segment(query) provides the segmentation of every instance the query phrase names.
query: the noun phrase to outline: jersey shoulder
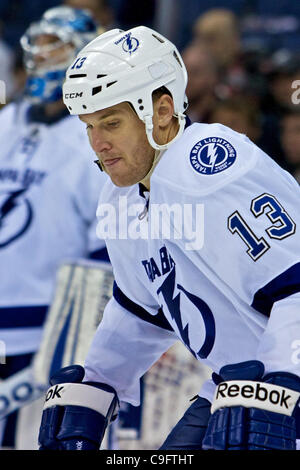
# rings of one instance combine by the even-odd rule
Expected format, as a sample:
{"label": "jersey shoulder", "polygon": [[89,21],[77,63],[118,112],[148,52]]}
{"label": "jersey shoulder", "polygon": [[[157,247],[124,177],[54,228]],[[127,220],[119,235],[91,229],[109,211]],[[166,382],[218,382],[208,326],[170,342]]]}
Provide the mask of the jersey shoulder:
{"label": "jersey shoulder", "polygon": [[269,159],[247,136],[238,133],[220,124],[204,124],[194,123],[186,129],[181,137],[164,153],[151,178],[151,182],[165,185],[190,194],[204,195],[219,189],[248,171],[254,166],[260,154]]}

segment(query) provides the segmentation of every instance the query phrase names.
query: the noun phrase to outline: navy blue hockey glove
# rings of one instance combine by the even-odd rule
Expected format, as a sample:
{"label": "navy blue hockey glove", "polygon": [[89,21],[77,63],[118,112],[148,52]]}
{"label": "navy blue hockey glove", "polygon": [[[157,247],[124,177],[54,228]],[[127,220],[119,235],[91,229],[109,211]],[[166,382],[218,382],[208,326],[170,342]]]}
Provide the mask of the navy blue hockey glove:
{"label": "navy blue hockey glove", "polygon": [[202,449],[227,450],[296,450],[296,428],[295,415],[300,393],[300,378],[292,373],[284,372],[278,372],[270,373],[264,376],[264,365],[259,361],[249,361],[225,366],[220,370],[220,375],[212,374],[217,387],[211,410],[212,414],[202,445]]}
{"label": "navy blue hockey glove", "polygon": [[45,403],[43,411],[39,435],[39,442],[40,450],[99,450],[100,445],[106,428],[110,421],[114,419],[117,415],[119,404],[116,392],[113,388],[105,384],[94,382],[82,382],[85,373],[84,368],[78,365],[66,367],[58,371],[50,380],[51,387],[47,391]]}

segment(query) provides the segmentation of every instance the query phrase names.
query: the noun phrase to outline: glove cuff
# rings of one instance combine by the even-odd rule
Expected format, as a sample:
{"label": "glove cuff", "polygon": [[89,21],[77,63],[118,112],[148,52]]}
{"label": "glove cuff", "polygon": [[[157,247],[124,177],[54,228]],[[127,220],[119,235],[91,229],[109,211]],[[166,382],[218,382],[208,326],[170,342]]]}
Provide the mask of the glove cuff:
{"label": "glove cuff", "polygon": [[296,391],[300,392],[300,377],[294,374],[289,372],[280,371],[278,372],[272,372],[267,374],[263,377],[263,381],[267,383],[283,386]]}
{"label": "glove cuff", "polygon": [[220,408],[241,406],[248,408],[257,408],[286,415],[291,416],[298,401],[300,393],[294,390],[273,384],[242,380],[233,380],[231,381],[223,382],[218,385],[215,394],[211,409],[212,414],[213,413]]}
{"label": "glove cuff", "polygon": [[109,391],[97,388],[94,386],[88,385],[85,383],[61,383],[49,388],[47,393],[44,406],[44,410],[55,406],[79,406],[91,409],[99,413],[106,418],[108,414],[117,414],[118,402],[116,393]]}

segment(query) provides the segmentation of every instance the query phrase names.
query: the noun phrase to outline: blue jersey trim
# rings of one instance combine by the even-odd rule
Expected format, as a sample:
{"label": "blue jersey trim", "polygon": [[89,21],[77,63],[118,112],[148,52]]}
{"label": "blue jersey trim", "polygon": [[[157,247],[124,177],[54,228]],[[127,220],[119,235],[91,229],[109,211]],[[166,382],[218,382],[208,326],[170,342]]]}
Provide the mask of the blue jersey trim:
{"label": "blue jersey trim", "polygon": [[89,255],[89,259],[106,262],[110,262],[110,261],[107,249],[108,248],[104,247],[100,249],[90,253]]}
{"label": "blue jersey trim", "polygon": [[274,303],[298,292],[300,292],[300,263],[297,263],[279,275],[263,287],[257,291],[253,298],[253,301],[251,305],[253,308],[267,316],[269,316]]}
{"label": "blue jersey trim", "polygon": [[191,120],[188,115],[184,115],[186,116],[185,127],[185,129],[191,125],[192,124]]}
{"label": "blue jersey trim", "polygon": [[159,327],[170,331],[174,331],[168,321],[165,317],[161,308],[159,309],[157,315],[152,315],[148,313],[145,309],[128,298],[120,289],[114,281],[113,292],[113,296],[118,303],[124,308],[141,319],[147,322]]}
{"label": "blue jersey trim", "polygon": [[0,329],[9,328],[39,327],[43,325],[46,317],[48,306],[28,306],[24,307],[0,307]]}

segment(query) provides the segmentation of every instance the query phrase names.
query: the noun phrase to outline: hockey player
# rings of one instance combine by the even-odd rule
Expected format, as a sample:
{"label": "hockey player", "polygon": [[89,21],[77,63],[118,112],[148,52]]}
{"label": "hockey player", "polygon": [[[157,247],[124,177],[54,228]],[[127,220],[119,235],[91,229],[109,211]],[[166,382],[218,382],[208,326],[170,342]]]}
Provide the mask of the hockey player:
{"label": "hockey player", "polygon": [[[28,365],[39,346],[46,313],[53,294],[56,271],[63,260],[88,257],[101,258],[106,257],[105,242],[96,238],[96,211],[99,192],[106,179],[105,175],[95,175],[93,157],[83,125],[66,111],[62,98],[62,85],[66,69],[81,48],[97,35],[97,26],[88,13],[68,7],[57,7],[46,12],[40,21],[31,25],[21,40],[24,51],[25,66],[28,73],[27,96],[4,107],[0,114],[1,131],[0,162],[0,266],[1,275],[0,296],[0,341],[4,344],[6,357],[0,366],[0,376],[3,380]],[[8,417],[2,445],[6,447],[14,447],[14,426],[16,414]]]}
{"label": "hockey player", "polygon": [[[98,449],[106,426],[118,414],[118,400],[139,404],[138,378],[179,338],[196,358],[214,370],[213,379],[205,383],[196,399],[162,445],[162,449],[295,449],[300,388],[300,322],[299,195],[299,187],[295,180],[245,136],[219,124],[190,123],[185,113],[187,105],[185,95],[187,76],[181,57],[172,43],[155,31],[144,27],[137,27],[127,31],[112,30],[97,38],[82,50],[68,70],[64,88],[64,101],[71,114],[77,114],[86,125],[91,145],[98,157],[99,167],[110,176],[102,192],[98,209],[98,234],[106,234],[108,251],[114,268],[115,284],[113,297],[109,302],[87,357],[84,369],[75,365],[58,371],[46,396],[39,439],[41,449]],[[164,215],[162,222],[158,210]]]}

